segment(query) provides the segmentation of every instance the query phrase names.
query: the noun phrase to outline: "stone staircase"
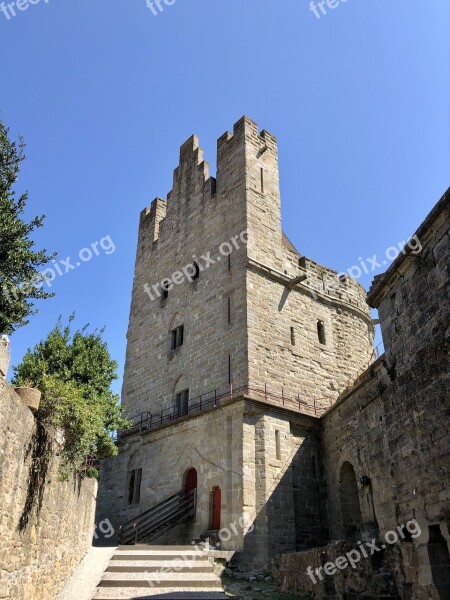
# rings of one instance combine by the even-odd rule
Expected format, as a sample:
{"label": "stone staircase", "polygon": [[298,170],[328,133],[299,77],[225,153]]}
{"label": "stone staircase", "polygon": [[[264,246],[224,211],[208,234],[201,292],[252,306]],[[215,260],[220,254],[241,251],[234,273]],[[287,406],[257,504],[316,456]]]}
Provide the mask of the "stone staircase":
{"label": "stone staircase", "polygon": [[189,546],[178,546],[129,545],[118,547],[109,564],[98,587],[94,600],[126,599],[147,599],[155,600],[160,598],[166,600],[224,600],[228,597],[224,594],[220,578],[215,574],[213,566],[204,552]]}

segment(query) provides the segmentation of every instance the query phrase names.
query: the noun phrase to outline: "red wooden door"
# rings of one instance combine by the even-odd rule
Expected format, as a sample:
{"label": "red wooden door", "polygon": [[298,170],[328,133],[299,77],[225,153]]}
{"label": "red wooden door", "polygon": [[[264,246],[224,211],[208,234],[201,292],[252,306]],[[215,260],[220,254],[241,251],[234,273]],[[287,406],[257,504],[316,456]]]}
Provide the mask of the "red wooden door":
{"label": "red wooden door", "polygon": [[213,491],[213,505],[212,526],[212,530],[220,530],[221,516],[221,489],[217,486]]}
{"label": "red wooden door", "polygon": [[186,493],[188,493],[196,489],[197,487],[197,472],[195,468],[193,468],[188,471],[186,478],[185,489]]}

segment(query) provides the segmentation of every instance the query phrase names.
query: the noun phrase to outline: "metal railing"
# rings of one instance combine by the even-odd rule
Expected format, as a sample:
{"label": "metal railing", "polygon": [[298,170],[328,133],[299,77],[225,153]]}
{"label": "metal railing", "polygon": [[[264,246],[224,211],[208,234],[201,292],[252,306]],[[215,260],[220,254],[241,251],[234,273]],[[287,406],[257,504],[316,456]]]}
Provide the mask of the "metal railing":
{"label": "metal railing", "polygon": [[195,515],[196,509],[196,504],[197,490],[195,489],[189,492],[183,490],[159,503],[121,526],[119,532],[119,544],[137,544],[139,540],[145,539],[150,540],[157,535]]}
{"label": "metal railing", "polygon": [[384,342],[380,342],[375,348],[374,352],[376,360],[377,359],[384,354],[385,351],[384,346]]}
{"label": "metal railing", "polygon": [[118,443],[125,436],[148,431],[158,428],[189,415],[201,413],[219,406],[234,398],[241,396],[248,395],[253,398],[290,409],[298,412],[316,416],[325,410],[318,406],[319,400],[314,400],[312,404],[301,399],[299,394],[287,393],[283,387],[278,391],[271,389],[264,383],[264,388],[260,388],[241,385],[235,387],[231,384],[225,388],[219,388],[188,400],[186,407],[174,406],[155,413],[145,412],[130,419],[131,427],[117,434]]}

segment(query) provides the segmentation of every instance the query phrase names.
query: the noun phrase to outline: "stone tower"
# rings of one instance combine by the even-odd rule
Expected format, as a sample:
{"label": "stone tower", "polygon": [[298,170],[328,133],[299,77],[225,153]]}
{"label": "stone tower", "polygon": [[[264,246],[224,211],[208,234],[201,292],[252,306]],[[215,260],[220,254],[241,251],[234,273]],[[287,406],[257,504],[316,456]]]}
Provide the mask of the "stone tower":
{"label": "stone tower", "polygon": [[258,565],[282,551],[309,547],[321,541],[327,527],[323,506],[323,486],[318,435],[319,417],[373,360],[373,329],[364,289],[354,281],[301,256],[282,232],[281,221],[277,141],[268,131],[258,132],[257,124],[245,116],[218,140],[217,179],[212,178],[195,135],[181,146],[179,162],[167,200],[157,199],[141,213],[122,399],[125,414],[135,425],[121,440],[119,458],[103,461],[98,510],[119,525],[183,489],[192,472],[196,470],[197,502],[195,518],[164,531],[159,541],[188,542],[215,528],[229,531],[220,537],[222,548],[240,551],[241,561]]}

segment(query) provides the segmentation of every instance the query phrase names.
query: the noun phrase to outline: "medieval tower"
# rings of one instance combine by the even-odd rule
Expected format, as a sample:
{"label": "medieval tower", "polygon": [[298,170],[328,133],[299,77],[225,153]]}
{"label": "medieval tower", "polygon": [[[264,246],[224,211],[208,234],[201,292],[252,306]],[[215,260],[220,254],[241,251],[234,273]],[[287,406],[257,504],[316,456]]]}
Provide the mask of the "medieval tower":
{"label": "medieval tower", "polygon": [[[245,116],[217,141],[217,178],[211,177],[195,135],[183,144],[168,200],[156,199],[141,213],[122,399],[125,415],[134,426],[120,436],[119,457],[102,462],[99,513],[108,515],[117,527],[155,507],[172,518],[149,517],[140,537],[166,542],[188,543],[209,532],[226,528],[229,534],[220,537],[221,548],[239,551],[243,561],[261,564],[279,552],[311,547],[326,538],[327,523],[323,513],[324,496],[318,418],[373,360],[373,326],[364,288],[355,282],[301,255],[282,232],[277,145],[275,137],[266,131],[258,132],[257,124]],[[195,508],[185,515],[181,498],[185,492],[195,493]]]}

